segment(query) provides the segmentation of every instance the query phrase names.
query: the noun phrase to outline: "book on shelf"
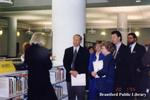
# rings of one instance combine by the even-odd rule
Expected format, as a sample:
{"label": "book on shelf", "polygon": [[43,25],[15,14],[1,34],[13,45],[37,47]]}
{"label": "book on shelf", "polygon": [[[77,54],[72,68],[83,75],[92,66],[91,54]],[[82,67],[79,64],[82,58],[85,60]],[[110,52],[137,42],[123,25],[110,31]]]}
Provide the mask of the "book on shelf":
{"label": "book on shelf", "polygon": [[65,79],[64,76],[65,76],[64,73],[64,69],[62,68],[56,68],[55,70],[51,70],[50,73],[50,79],[52,84],[56,84],[55,83],[63,81]]}
{"label": "book on shelf", "polygon": [[1,75],[0,80],[0,97],[11,98],[12,96],[12,98],[18,95],[24,94],[26,91],[28,86],[27,81],[28,80],[27,76],[22,76],[21,74],[21,76],[18,74],[15,75],[15,74],[11,75],[7,75],[2,77]]}
{"label": "book on shelf", "polygon": [[58,98],[61,98],[63,95],[63,87],[61,86],[56,85],[54,88],[55,90],[55,92]]}

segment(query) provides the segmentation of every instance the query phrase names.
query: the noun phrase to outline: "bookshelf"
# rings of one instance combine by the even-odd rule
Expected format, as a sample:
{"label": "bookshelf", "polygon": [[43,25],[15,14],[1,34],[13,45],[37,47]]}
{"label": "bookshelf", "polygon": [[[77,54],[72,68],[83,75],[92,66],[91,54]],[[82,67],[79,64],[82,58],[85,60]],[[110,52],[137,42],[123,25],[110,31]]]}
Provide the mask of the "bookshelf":
{"label": "bookshelf", "polygon": [[28,88],[27,84],[28,76],[27,78],[28,74],[27,76],[27,71],[15,71],[17,72],[13,72],[0,74],[0,100],[10,100],[8,99],[17,100],[22,100],[20,99],[26,100],[27,96],[27,86]]}
{"label": "bookshelf", "polygon": [[[0,100],[26,100],[27,98],[27,87],[28,73],[26,69],[25,71],[21,71],[9,72],[0,74]],[[66,92],[67,90],[65,78],[65,71],[63,67],[59,66],[60,67],[55,67],[50,70],[50,79],[53,86],[55,90],[55,92],[58,98],[58,100],[63,100],[63,99],[68,97]]]}
{"label": "bookshelf", "polygon": [[63,67],[61,66],[56,66],[58,67],[54,67],[51,71],[50,69],[50,79],[53,86],[55,90],[55,92],[58,98],[58,100],[61,100],[68,97],[67,92],[66,88],[67,89],[66,85],[65,76],[65,71]]}

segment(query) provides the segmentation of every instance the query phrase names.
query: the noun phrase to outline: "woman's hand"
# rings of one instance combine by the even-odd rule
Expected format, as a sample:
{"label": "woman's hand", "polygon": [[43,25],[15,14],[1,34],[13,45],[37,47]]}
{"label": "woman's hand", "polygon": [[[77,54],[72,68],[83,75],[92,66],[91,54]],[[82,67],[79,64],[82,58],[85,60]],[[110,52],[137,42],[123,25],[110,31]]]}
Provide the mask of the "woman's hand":
{"label": "woman's hand", "polygon": [[91,71],[91,75],[94,77],[96,77],[97,73],[93,71],[92,73]]}

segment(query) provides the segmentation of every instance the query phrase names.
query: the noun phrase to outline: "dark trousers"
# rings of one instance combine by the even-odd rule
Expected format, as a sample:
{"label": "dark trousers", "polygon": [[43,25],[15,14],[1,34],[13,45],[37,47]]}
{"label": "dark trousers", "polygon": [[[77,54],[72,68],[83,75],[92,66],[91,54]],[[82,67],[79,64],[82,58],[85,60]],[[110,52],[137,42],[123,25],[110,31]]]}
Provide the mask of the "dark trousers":
{"label": "dark trousers", "polygon": [[71,82],[67,82],[68,98],[68,100],[76,100],[76,96],[77,98],[77,100],[85,100],[85,86],[71,86]]}

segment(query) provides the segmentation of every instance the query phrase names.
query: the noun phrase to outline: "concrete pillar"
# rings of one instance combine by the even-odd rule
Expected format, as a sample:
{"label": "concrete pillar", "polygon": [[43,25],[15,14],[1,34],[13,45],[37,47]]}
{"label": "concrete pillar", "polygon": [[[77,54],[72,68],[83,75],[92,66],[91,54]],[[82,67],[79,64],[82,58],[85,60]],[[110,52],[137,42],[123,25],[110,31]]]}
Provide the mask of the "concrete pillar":
{"label": "concrete pillar", "polygon": [[8,18],[8,57],[16,57],[16,45],[17,37],[16,39],[17,25],[17,19],[13,17],[9,17],[11,18]]}
{"label": "concrete pillar", "polygon": [[72,41],[74,33],[75,34],[80,34],[82,37],[85,32],[86,26],[86,0],[52,0],[52,24],[53,38],[52,43],[53,41],[52,48],[52,53],[55,58],[54,65],[54,66],[61,65],[63,64],[63,60],[64,50],[68,47],[69,47],[73,45]]}

